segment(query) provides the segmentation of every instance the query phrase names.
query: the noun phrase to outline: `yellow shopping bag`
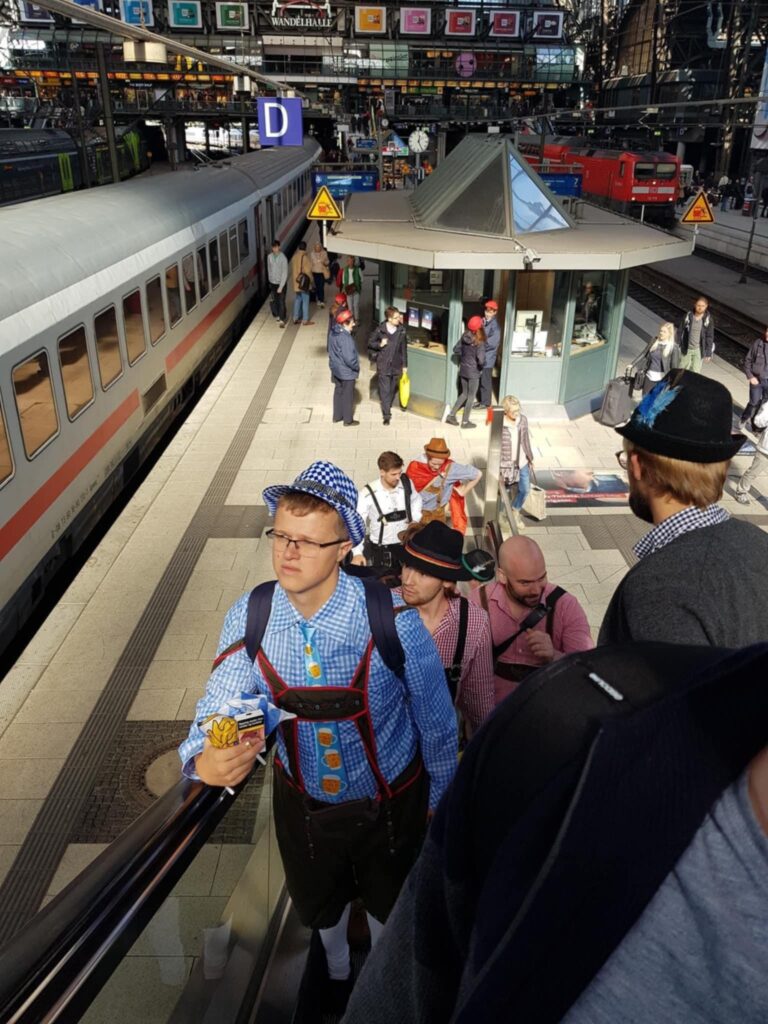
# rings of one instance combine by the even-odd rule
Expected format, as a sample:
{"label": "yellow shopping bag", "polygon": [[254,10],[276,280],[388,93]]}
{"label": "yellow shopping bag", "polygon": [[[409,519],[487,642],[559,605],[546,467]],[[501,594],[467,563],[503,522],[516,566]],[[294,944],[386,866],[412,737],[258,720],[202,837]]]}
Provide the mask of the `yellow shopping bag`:
{"label": "yellow shopping bag", "polygon": [[407,408],[410,396],[410,380],[407,369],[403,369],[401,377],[399,381],[399,397],[401,406],[403,409]]}

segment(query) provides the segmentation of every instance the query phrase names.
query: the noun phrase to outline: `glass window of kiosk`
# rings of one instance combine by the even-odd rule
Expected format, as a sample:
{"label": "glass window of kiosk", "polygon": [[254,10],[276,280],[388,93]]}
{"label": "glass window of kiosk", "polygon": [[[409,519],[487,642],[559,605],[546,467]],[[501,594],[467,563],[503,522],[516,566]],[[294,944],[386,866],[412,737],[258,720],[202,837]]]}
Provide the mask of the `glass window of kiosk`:
{"label": "glass window of kiosk", "polygon": [[564,338],[564,330],[567,313],[569,271],[529,271],[516,273],[514,318],[511,334],[510,355],[514,358],[561,358]]}
{"label": "glass window of kiosk", "polygon": [[577,356],[608,344],[615,300],[617,275],[611,272],[581,272],[575,276],[574,292],[575,296],[575,310],[571,346],[571,356]]}
{"label": "glass window of kiosk", "polygon": [[446,355],[448,344],[447,332],[448,326],[450,285],[449,272],[402,265],[393,265],[392,304],[403,312],[409,345],[424,349],[437,354]]}

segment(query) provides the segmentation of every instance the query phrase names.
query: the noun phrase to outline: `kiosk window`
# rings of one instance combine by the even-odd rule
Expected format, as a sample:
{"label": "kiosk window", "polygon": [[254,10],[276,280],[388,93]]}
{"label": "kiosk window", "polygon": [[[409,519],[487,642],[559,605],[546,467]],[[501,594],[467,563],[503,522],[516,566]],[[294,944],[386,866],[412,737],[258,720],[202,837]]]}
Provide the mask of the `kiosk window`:
{"label": "kiosk window", "polygon": [[571,346],[571,357],[605,346],[610,339],[610,334],[615,298],[617,276],[613,272],[583,272],[576,277],[575,294],[575,310]]}
{"label": "kiosk window", "polygon": [[564,271],[530,271],[516,275],[515,303],[514,315],[510,337],[510,353],[511,357],[548,358],[559,358],[562,354],[563,335],[568,306],[568,289],[569,273]]}

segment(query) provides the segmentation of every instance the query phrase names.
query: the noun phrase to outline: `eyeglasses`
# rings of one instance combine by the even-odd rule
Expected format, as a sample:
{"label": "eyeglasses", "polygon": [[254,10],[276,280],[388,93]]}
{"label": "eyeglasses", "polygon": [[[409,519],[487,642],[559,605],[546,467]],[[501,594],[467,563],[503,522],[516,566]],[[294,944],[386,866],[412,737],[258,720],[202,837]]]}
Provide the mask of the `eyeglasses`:
{"label": "eyeglasses", "polygon": [[303,539],[298,540],[289,537],[272,529],[268,529],[265,534],[277,550],[284,550],[292,545],[297,554],[308,558],[314,558],[319,556],[321,550],[344,543],[346,539],[339,539],[327,542],[319,542]]}
{"label": "eyeglasses", "polygon": [[629,453],[623,450],[615,452],[616,459],[619,465],[623,470],[628,470],[629,464]]}

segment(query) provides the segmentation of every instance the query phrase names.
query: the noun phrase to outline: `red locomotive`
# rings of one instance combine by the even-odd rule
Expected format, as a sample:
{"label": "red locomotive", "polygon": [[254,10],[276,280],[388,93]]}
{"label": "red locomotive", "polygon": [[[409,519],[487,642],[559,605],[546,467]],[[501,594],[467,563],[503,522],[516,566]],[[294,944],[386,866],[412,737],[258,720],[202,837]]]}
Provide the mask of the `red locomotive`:
{"label": "red locomotive", "polygon": [[[552,171],[562,164],[581,171],[583,194],[607,208],[657,223],[671,226],[675,217],[675,206],[680,186],[680,160],[675,156],[663,152],[619,150],[599,147],[594,140],[556,135],[545,142],[543,155],[548,170]],[[527,135],[519,137],[519,146],[534,167],[538,165],[541,152],[539,136]]]}

